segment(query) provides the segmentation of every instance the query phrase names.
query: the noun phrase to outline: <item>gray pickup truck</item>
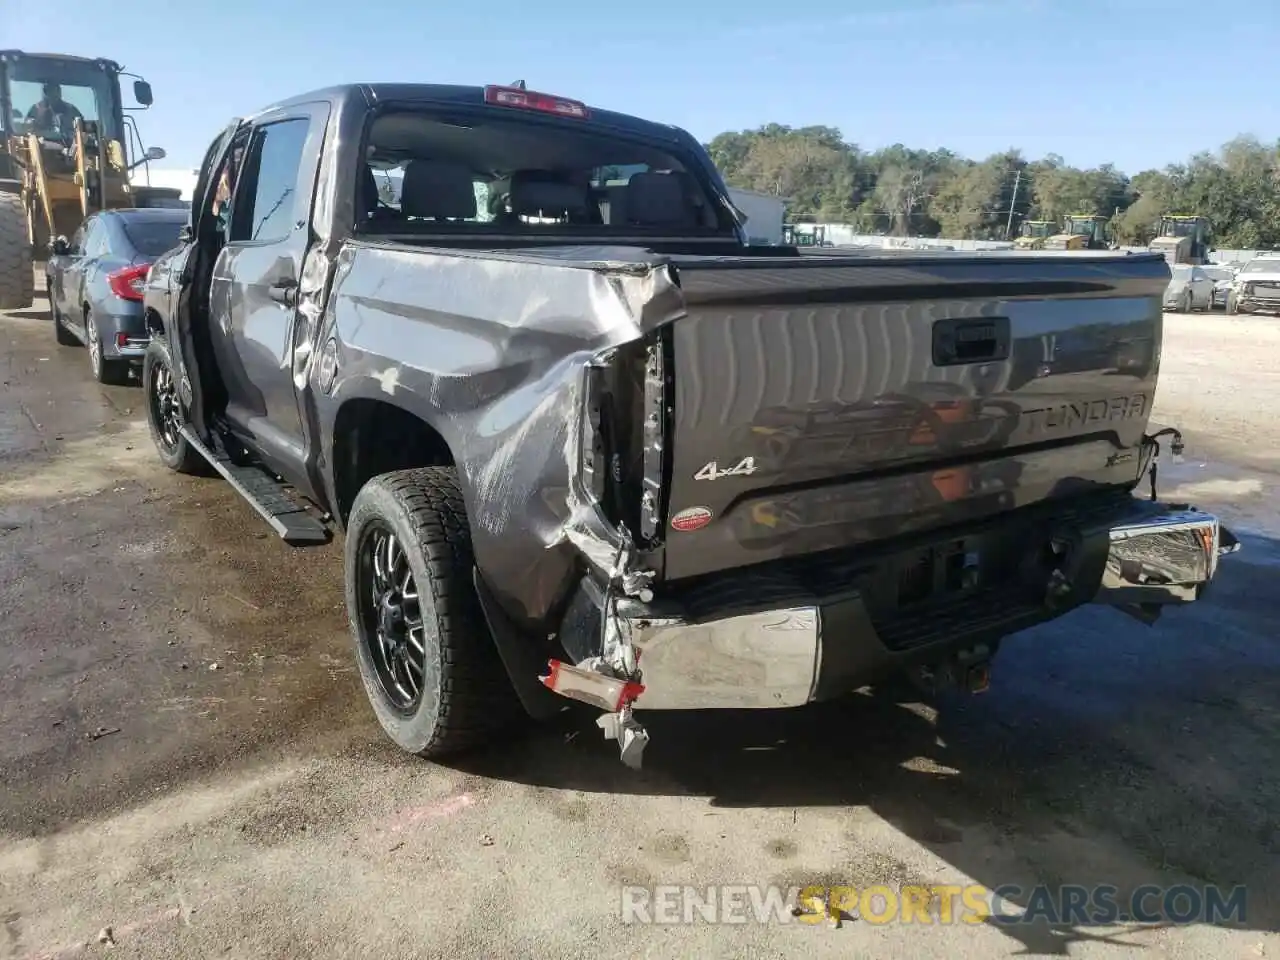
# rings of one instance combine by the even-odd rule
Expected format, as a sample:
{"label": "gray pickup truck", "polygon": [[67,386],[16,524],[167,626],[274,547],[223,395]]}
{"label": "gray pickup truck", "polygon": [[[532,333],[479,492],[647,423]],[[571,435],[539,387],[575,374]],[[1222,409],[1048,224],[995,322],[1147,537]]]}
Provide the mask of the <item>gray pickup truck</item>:
{"label": "gray pickup truck", "polygon": [[293,545],[345,534],[346,596],[358,665],[378,721],[400,747],[428,757],[471,747],[519,717],[545,718],[578,699],[600,709],[599,725],[633,766],[649,739],[636,714],[659,709],[794,707],[906,672],[922,682],[982,689],[1000,639],[1092,601],[1110,602],[1150,623],[1164,604],[1194,601],[1237,542],[1211,514],[1155,500],[1153,464],[1160,442],[1147,431],[1161,348],[1161,296],[1171,274],[1159,255],[819,254],[744,244],[743,219],[702,147],[684,131],[511,86],[355,85],[309,93],[231,123],[206,152],[182,245],[153,264],[144,295],[151,340],[143,370],[149,422],[160,458],[178,472],[218,471]]}

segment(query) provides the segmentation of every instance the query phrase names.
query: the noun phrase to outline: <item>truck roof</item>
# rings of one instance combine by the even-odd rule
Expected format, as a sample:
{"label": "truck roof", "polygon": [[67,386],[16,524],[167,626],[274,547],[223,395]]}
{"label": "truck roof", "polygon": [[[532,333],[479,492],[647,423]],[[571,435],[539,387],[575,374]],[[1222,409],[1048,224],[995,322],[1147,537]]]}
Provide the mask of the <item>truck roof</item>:
{"label": "truck roof", "polygon": [[[389,102],[475,106],[485,106],[485,86],[448,84],[406,83],[355,83],[318,89],[277,102],[257,111],[248,120],[277,109],[320,101],[330,102],[336,106],[349,105],[353,100],[362,102],[370,107]],[[643,137],[671,142],[681,139],[681,129],[674,126],[646,120],[634,116],[587,106],[590,112],[586,122]],[[549,96],[576,99],[567,95],[550,91],[537,91]],[[504,83],[490,86],[509,86]]]}

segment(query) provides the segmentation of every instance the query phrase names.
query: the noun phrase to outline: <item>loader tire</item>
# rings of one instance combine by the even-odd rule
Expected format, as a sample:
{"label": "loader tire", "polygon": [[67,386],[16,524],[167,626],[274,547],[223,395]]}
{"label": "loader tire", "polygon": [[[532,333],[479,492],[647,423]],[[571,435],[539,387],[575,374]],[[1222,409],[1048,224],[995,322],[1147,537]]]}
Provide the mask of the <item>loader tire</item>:
{"label": "loader tire", "polygon": [[25,212],[20,194],[0,192],[0,310],[13,310],[29,308],[33,304],[35,288],[33,266]]}

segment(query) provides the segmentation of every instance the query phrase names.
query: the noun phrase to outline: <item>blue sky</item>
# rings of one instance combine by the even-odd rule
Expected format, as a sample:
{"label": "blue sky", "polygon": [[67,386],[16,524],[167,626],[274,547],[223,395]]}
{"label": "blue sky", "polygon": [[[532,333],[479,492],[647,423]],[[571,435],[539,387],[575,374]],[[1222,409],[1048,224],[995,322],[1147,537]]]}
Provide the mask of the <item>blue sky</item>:
{"label": "blue sky", "polygon": [[1080,166],[1112,161],[1129,173],[1179,160],[1245,132],[1273,141],[1278,135],[1275,84],[1244,80],[1268,75],[1264,59],[1280,42],[1280,1],[1236,0],[1221,7],[1188,0],[810,0],[798,3],[704,0],[611,3],[595,0],[457,2],[453,0],[353,3],[348,0],[228,0],[167,6],[155,0],[132,0],[120,15],[103,16],[101,4],[63,0],[49,7],[24,0],[0,0],[3,46],[111,57],[152,81],[157,104],[139,119],[145,141],[169,150],[164,167],[192,167],[227,120],[286,96],[331,83],[388,80],[482,83],[526,80],[527,86],[685,127],[705,141],[718,132],[772,123],[833,125],[866,150],[899,142],[918,147],[946,146],[976,158],[1016,145],[1032,158],[1053,152]]}

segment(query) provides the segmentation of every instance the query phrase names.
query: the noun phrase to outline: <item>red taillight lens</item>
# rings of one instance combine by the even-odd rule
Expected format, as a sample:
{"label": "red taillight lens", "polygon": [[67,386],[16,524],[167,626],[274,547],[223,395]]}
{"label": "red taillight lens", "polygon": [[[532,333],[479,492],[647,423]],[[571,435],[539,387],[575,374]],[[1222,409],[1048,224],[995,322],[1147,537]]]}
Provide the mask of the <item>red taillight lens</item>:
{"label": "red taillight lens", "polygon": [[108,275],[108,283],[112,293],[121,299],[138,302],[143,301],[143,291],[150,264],[138,265],[115,271]]}
{"label": "red taillight lens", "polygon": [[589,115],[588,107],[581,102],[538,92],[528,91],[517,87],[491,86],[485,87],[485,102],[491,104],[533,110],[576,119],[587,119]]}

